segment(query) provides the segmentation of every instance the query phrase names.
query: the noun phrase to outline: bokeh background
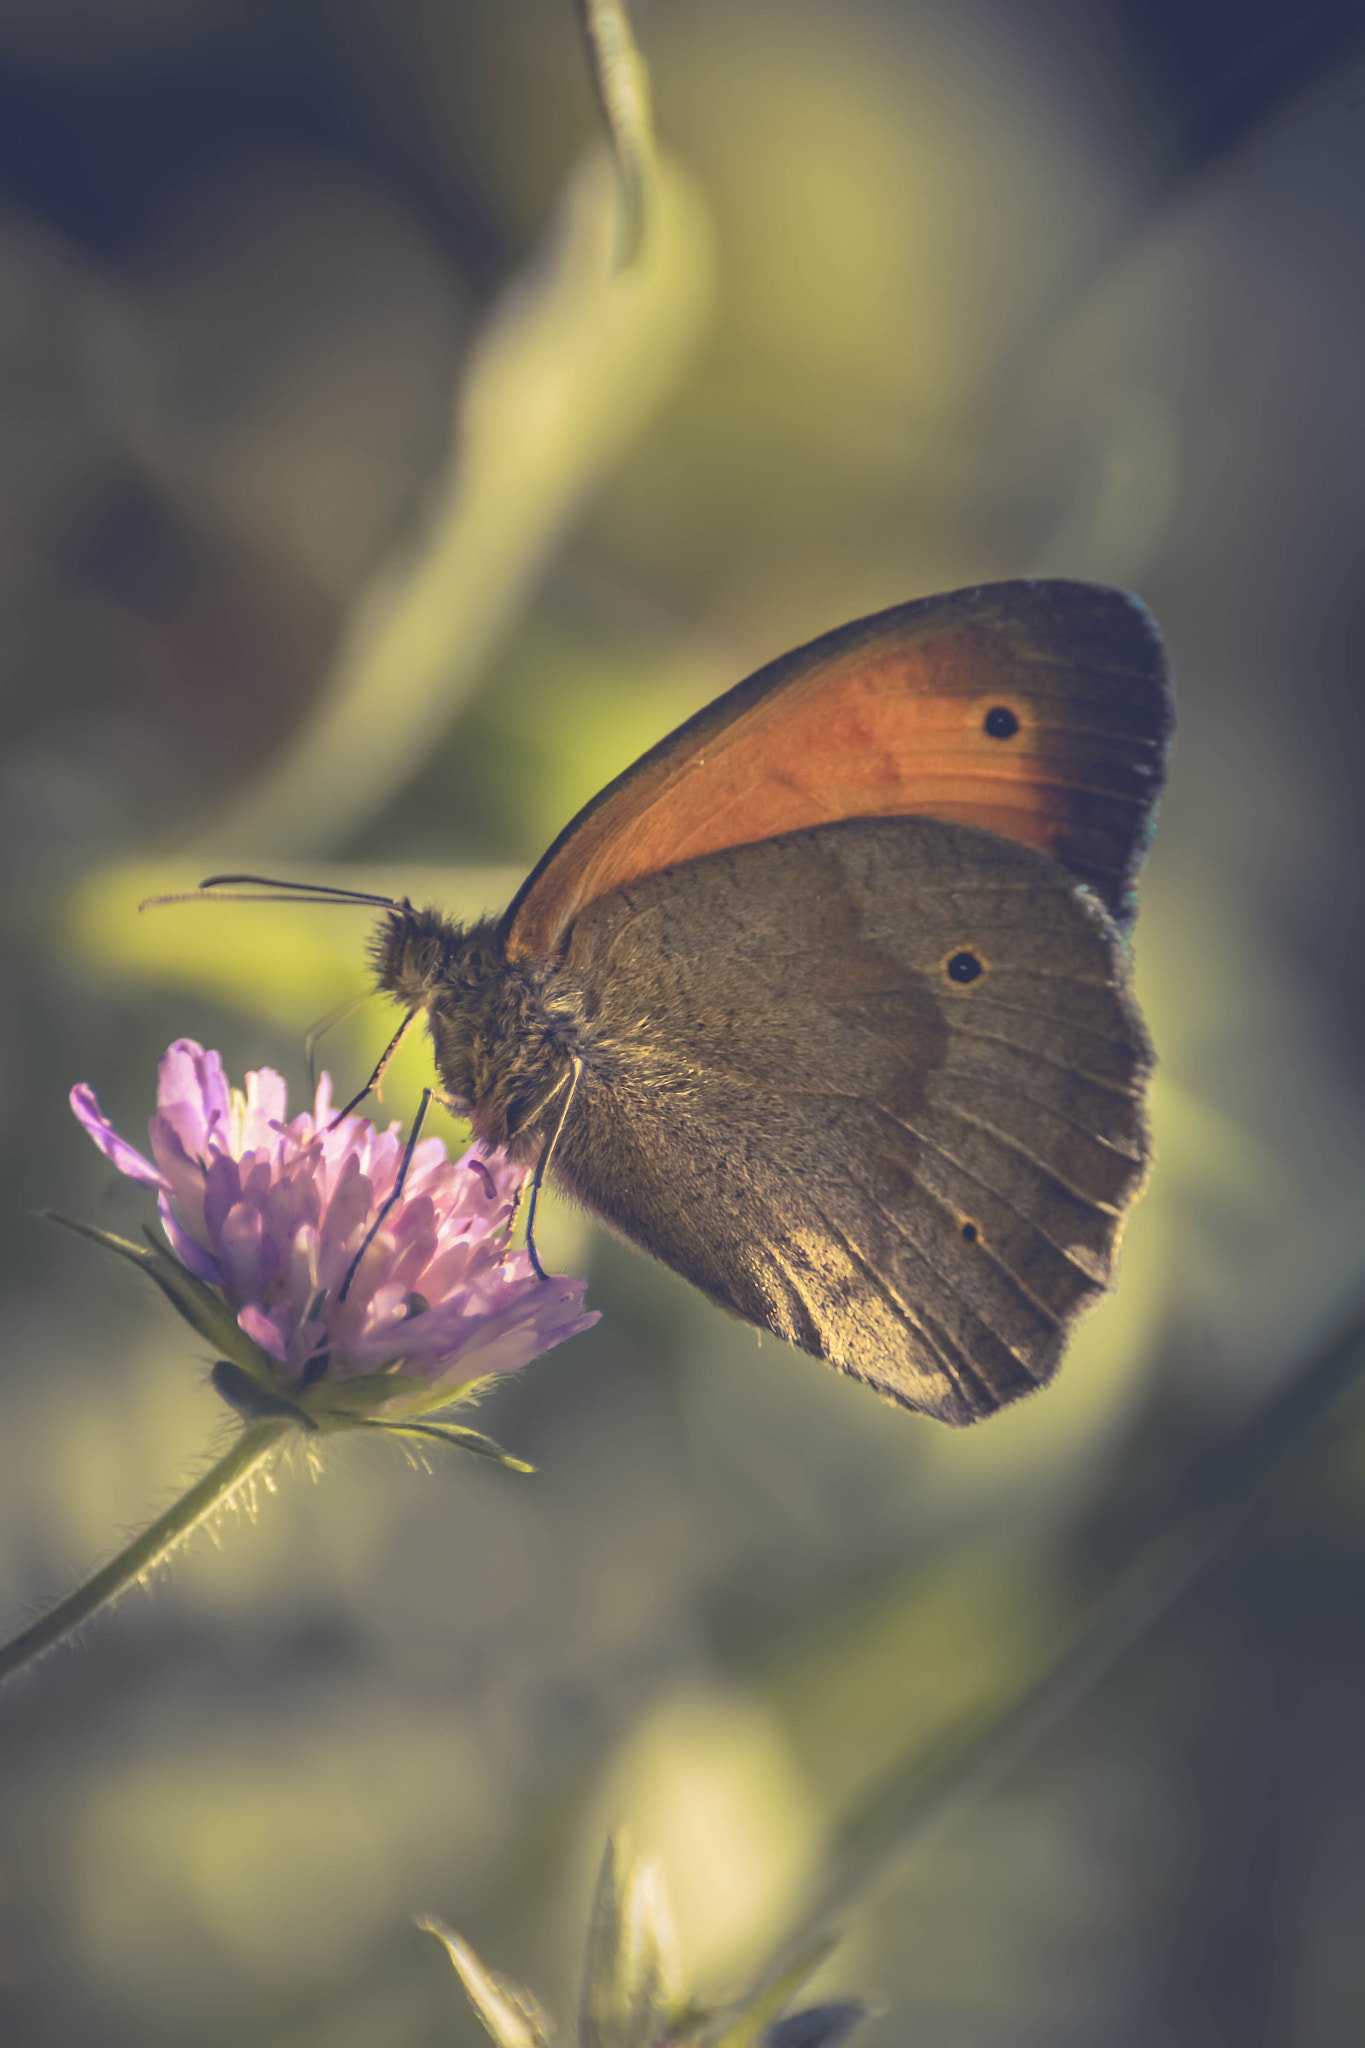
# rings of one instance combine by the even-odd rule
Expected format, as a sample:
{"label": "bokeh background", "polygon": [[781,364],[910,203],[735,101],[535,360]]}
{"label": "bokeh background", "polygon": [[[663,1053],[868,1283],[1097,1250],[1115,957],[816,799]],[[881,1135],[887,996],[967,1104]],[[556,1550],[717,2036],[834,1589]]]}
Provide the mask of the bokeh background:
{"label": "bokeh background", "polygon": [[[878,1773],[1025,1679],[1174,1499],[1188,1464],[1270,1396],[1356,1298],[1365,1212],[1361,560],[1365,528],[1365,58],[1360,7],[1125,0],[643,0],[636,13],[667,157],[657,234],[641,266],[613,274],[614,188],[568,0],[6,0],[0,12],[0,663],[7,968],[0,1005],[5,1365],[0,1373],[0,1613],[9,1628],[77,1579],[201,1468],[226,1426],[187,1331],[132,1273],[32,1218],[46,1204],[131,1232],[145,1213],[69,1119],[65,1091],[82,1078],[136,1138],[163,1046],[185,1033],[302,1086],[305,1027],[363,980],[363,913],[195,907],[136,917],[138,897],[227,861],[431,894],[457,914],[495,907],[577,806],[653,739],[757,663],[861,611],[996,576],[1072,573],[1139,589],[1166,630],[1179,679],[1179,752],[1143,891],[1136,974],[1159,1049],[1157,1173],[1129,1231],[1122,1282],[1047,1395],[962,1436],[907,1417],[729,1321],[568,1213],[546,1217],[546,1253],[590,1276],[601,1325],[500,1390],[480,1418],[538,1477],[337,1443],[316,1483],[300,1468],[0,1701],[0,2039],[16,2048],[416,2048],[481,2039],[445,1960],[410,1917],[430,1909],[567,2012],[592,1871],[614,1820],[665,1860],[698,1989],[733,1991],[811,1892],[836,1817]],[[1342,2048],[1365,2037],[1364,1446],[1345,1423],[1198,1585],[1045,1742],[856,1913],[821,1985],[881,1994],[866,2040],[934,2048]],[[375,1002],[326,1042],[337,1085],[358,1085],[390,1022]],[[415,1051],[387,1098],[406,1115],[424,1074]]]}

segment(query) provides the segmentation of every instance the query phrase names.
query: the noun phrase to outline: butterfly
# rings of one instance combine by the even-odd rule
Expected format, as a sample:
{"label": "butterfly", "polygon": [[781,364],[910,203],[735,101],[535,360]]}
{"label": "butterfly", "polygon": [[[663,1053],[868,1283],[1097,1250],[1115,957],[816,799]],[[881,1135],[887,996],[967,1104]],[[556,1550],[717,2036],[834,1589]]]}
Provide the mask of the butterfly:
{"label": "butterfly", "polygon": [[1150,1165],[1145,1100],[1153,1053],[1130,987],[1127,932],[1174,729],[1170,682],[1158,630],[1136,598],[1084,582],[1034,581],[983,586],[901,605],[837,629],[759,670],[680,726],[592,799],[555,840],[501,917],[461,927],[404,901],[387,907],[372,946],[377,985],[428,1025],[446,1103],[616,1231],[731,1312],[868,1384],[890,1401],[958,1425],[978,1420],[1051,1379],[1076,1319],[1111,1284],[1121,1232]]}

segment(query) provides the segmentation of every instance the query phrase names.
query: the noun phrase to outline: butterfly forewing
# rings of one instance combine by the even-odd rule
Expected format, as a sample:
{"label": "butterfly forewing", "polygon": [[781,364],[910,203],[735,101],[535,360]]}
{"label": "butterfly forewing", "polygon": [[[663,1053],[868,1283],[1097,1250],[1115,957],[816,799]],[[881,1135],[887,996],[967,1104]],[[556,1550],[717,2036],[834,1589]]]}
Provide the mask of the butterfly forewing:
{"label": "butterfly forewing", "polygon": [[915,818],[847,821],[719,852],[633,884],[589,905],[573,925],[565,965],[592,1017],[580,1090],[555,1169],[586,1206],[725,1305],[911,1407],[966,1423],[1050,1378],[1074,1318],[1108,1283],[1118,1236],[1147,1167],[1143,1093],[1151,1055],[1126,987],[1122,944],[1111,920],[1054,860],[971,827]]}
{"label": "butterfly forewing", "polygon": [[1127,595],[1088,584],[1048,581],[986,586],[903,605],[840,629],[769,665],[721,697],[654,748],[580,813],[538,865],[501,925],[512,959],[552,955],[585,906],[680,861],[849,817],[921,815],[984,827],[1051,854],[1093,890],[1116,918],[1126,918],[1164,772],[1172,720],[1168,676],[1159,638],[1142,605]]}

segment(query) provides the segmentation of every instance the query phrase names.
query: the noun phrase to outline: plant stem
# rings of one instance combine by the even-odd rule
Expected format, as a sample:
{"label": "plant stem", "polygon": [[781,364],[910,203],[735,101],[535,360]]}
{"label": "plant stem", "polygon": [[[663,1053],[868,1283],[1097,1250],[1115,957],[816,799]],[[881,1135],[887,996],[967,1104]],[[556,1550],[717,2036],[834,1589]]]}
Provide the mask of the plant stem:
{"label": "plant stem", "polygon": [[249,1424],[223,1458],[133,1542],[51,1610],[0,1647],[0,1683],[47,1650],[160,1563],[265,1464],[284,1436],[295,1426],[287,1420],[272,1418]]}
{"label": "plant stem", "polygon": [[658,162],[652,122],[648,69],[633,37],[625,0],[576,0],[597,94],[616,160],[620,187],[620,222],[617,238],[616,269],[622,269],[634,262],[644,248],[654,208],[658,178]]}

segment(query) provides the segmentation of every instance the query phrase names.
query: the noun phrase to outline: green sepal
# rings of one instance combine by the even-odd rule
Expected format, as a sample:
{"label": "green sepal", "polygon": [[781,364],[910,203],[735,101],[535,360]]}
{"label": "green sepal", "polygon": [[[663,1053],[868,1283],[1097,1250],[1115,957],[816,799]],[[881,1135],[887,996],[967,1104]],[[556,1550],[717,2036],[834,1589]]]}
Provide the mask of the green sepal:
{"label": "green sepal", "polygon": [[324,1378],[297,1395],[300,1404],[322,1430],[349,1427],[362,1420],[388,1427],[406,1426],[414,1422],[438,1422],[442,1414],[468,1405],[494,1383],[492,1374],[453,1389],[391,1368],[346,1379],[332,1380]]}
{"label": "green sepal", "polygon": [[500,2048],[550,2048],[554,2032],[546,2015],[530,1992],[488,1970],[464,1941],[436,1919],[424,1916],[418,1919],[417,1926],[442,1942],[481,2021]]}
{"label": "green sepal", "polygon": [[651,2048],[693,2029],[700,2019],[689,2012],[682,1990],[671,1911],[658,1864],[630,1860],[619,1837],[608,1840],[591,1907],[579,2017],[579,2048]]}
{"label": "green sepal", "polygon": [[274,1417],[292,1420],[305,1430],[316,1431],[317,1425],[305,1409],[272,1386],[265,1386],[254,1376],[228,1360],[218,1360],[212,1369],[211,1378],[215,1391],[249,1422]]}
{"label": "green sepal", "polygon": [[428,1392],[427,1382],[415,1377],[391,1372],[376,1372],[333,1381],[323,1377],[299,1393],[298,1404],[313,1420],[316,1426],[325,1428],[329,1422],[341,1427],[347,1426],[360,1416],[391,1400],[403,1399],[405,1403]]}
{"label": "green sepal", "polygon": [[355,1417],[350,1426],[371,1428],[395,1435],[440,1443],[448,1447],[459,1448],[497,1463],[505,1469],[523,1474],[533,1474],[537,1468],[505,1451],[492,1439],[478,1432],[450,1423],[414,1421],[405,1418],[391,1420],[375,1416]]}
{"label": "green sepal", "polygon": [[183,1263],[161,1247],[151,1235],[145,1247],[48,1208],[38,1214],[91,1240],[142,1268],[186,1321],[204,1338],[259,1385],[270,1387],[272,1379],[264,1354],[243,1331],[219,1291],[196,1277]]}
{"label": "green sepal", "polygon": [[464,1407],[478,1400],[496,1381],[498,1375],[486,1375],[453,1388],[389,1371],[375,1376],[384,1384],[396,1390],[400,1388],[414,1390],[404,1394],[402,1421],[418,1418],[428,1420],[459,1407]]}

